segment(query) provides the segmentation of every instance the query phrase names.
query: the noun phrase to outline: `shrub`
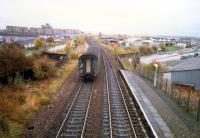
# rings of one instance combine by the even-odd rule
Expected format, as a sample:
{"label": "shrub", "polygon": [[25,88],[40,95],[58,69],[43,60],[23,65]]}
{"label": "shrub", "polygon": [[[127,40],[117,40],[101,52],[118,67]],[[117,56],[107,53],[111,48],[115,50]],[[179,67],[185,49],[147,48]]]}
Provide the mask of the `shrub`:
{"label": "shrub", "polygon": [[112,44],[112,48],[114,49],[113,52],[113,54],[117,55],[118,54],[126,54],[127,52],[124,48],[119,45],[115,44]]}
{"label": "shrub", "polygon": [[73,43],[71,42],[67,42],[66,46],[64,50],[66,54],[70,54],[72,50],[74,47]]}
{"label": "shrub", "polygon": [[25,56],[25,53],[23,49],[14,44],[4,44],[4,45],[0,47],[0,76],[11,76],[17,73],[18,72],[22,72],[31,69],[33,65],[33,59]]}
{"label": "shrub", "polygon": [[14,87],[21,89],[24,88],[25,84],[25,81],[22,76],[20,76],[17,72],[17,74],[14,79],[13,81]]}
{"label": "shrub", "polygon": [[39,58],[41,56],[41,52],[35,50],[32,52],[32,56],[35,58]]}
{"label": "shrub", "polygon": [[156,52],[155,48],[153,47],[145,46],[143,45],[139,47],[140,54],[142,55],[146,55],[155,54]]}
{"label": "shrub", "polygon": [[34,45],[38,47],[38,48],[43,46],[43,43],[40,37],[37,37],[34,41]]}
{"label": "shrub", "polygon": [[[142,65],[144,69],[150,71],[151,72],[155,71],[155,68],[154,63],[149,63],[151,64],[144,64]],[[158,72],[162,70],[162,65],[160,63],[156,63],[158,64]]]}
{"label": "shrub", "polygon": [[4,119],[5,118],[0,117],[0,131],[7,132],[9,131],[9,125],[8,120]]}
{"label": "shrub", "polygon": [[40,105],[46,105],[50,103],[50,102],[49,98],[45,96],[41,96],[40,99]]}
{"label": "shrub", "polygon": [[24,95],[22,95],[18,97],[18,101],[20,105],[22,105],[26,103],[26,96]]}
{"label": "shrub", "polygon": [[77,59],[78,58],[78,54],[74,52],[70,53],[69,57],[72,59]]}
{"label": "shrub", "polygon": [[85,37],[83,36],[77,36],[74,41],[75,45],[75,46],[82,45],[85,43]]}
{"label": "shrub", "polygon": [[51,64],[46,61],[47,60],[44,60],[40,61],[34,64],[33,73],[34,71],[34,77],[37,79],[43,79],[49,77],[54,76],[55,72],[56,72],[56,68]]}

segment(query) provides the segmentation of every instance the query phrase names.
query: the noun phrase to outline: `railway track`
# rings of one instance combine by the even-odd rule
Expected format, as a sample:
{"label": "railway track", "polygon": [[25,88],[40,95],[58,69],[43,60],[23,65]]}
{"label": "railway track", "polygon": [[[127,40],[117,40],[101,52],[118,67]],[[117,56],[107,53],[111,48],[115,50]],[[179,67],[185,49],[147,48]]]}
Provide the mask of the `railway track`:
{"label": "railway track", "polygon": [[[102,128],[99,133],[101,130],[100,137],[110,138],[114,137],[129,137],[138,138],[155,137],[151,133],[150,129],[148,128],[144,118],[137,108],[139,108],[132,99],[129,94],[126,85],[126,83],[115,71],[114,67],[106,53],[102,48],[101,50],[101,54],[104,72],[103,75],[105,75],[104,80],[103,88],[102,113]],[[67,109],[67,113],[57,133],[56,138],[65,137],[93,137],[93,134],[91,130],[96,128],[91,128],[91,123],[96,123],[91,121],[91,119],[94,109],[92,111],[92,105],[94,105],[96,101],[92,101],[93,94],[95,81],[86,83],[82,82],[72,101],[70,105]]]}
{"label": "railway track", "polygon": [[109,58],[104,50],[102,50],[104,64],[106,79],[106,85],[104,88],[104,103],[103,112],[104,116],[103,119],[103,137],[131,137],[138,138],[153,137],[149,131],[150,130],[146,131],[147,127],[145,127],[142,121],[145,118],[141,118],[139,113],[138,113],[136,108],[133,102],[128,94],[128,90],[126,89],[124,81],[118,79],[117,73],[116,73],[112,64]]}
{"label": "railway track", "polygon": [[84,136],[86,124],[88,118],[88,114],[90,109],[91,99],[92,98],[94,83],[96,82],[90,82],[86,83],[82,83],[77,92],[75,97],[72,102],[64,119],[61,126],[60,127],[56,136],[56,138],[65,137],[80,137],[82,138]]}

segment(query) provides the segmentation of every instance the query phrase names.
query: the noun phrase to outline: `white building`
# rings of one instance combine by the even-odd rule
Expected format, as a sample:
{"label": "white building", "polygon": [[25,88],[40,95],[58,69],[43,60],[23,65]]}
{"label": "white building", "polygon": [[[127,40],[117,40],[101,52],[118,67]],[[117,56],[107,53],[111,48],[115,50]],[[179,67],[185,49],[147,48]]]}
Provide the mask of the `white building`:
{"label": "white building", "polygon": [[182,48],[186,48],[187,44],[185,43],[177,43],[176,46]]}
{"label": "white building", "polygon": [[30,33],[36,33],[40,34],[44,32],[43,31],[42,28],[39,28],[31,27],[29,30]]}
{"label": "white building", "polygon": [[6,32],[13,33],[28,33],[28,27],[12,26],[6,26]]}

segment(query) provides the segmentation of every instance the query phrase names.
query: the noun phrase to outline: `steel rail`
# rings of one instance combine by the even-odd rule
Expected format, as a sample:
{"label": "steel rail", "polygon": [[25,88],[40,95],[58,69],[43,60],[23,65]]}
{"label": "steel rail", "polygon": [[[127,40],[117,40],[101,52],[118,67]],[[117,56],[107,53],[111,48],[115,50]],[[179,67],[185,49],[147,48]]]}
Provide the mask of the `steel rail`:
{"label": "steel rail", "polygon": [[88,117],[91,103],[91,101],[93,93],[95,81],[94,81],[92,85],[91,93],[90,96],[88,105],[85,118],[84,123],[81,134],[81,138],[85,137],[84,136],[84,134],[85,130]]}
{"label": "steel rail", "polygon": [[60,135],[60,131],[61,132],[68,117],[70,112],[71,112],[71,110],[75,102],[75,101],[77,98],[83,85],[83,83],[81,83],[81,85],[78,90],[76,95],[72,102],[68,111],[62,123],[56,136],[56,138],[58,138],[58,136]]}
{"label": "steel rail", "polygon": [[106,70],[107,69],[106,66],[104,57],[102,53],[101,52],[102,55],[104,66],[105,75],[106,79],[106,90],[108,94],[107,99],[108,104],[109,118],[109,124],[110,134],[110,138],[112,138],[112,123],[111,110],[110,96],[109,91],[108,77]]}
{"label": "steel rail", "polygon": [[120,87],[119,81],[117,77],[116,73],[112,64],[109,58],[103,48],[104,55],[106,56],[106,57],[111,67],[113,72],[118,85],[119,91],[120,89],[120,93],[121,95],[123,100],[122,100],[124,104],[126,111],[129,121],[129,122],[131,125],[132,131],[134,135],[135,138],[137,138],[136,132],[134,127],[129,113],[128,108],[126,104],[124,96],[122,92],[121,85]]}
{"label": "steel rail", "polygon": [[[75,97],[74,98],[66,115],[57,133],[56,138],[59,138],[60,134],[62,131],[65,124],[67,120],[74,105],[75,104],[79,94],[80,94],[82,88],[84,84],[83,81],[80,87],[79,87]],[[86,125],[86,123],[88,116],[90,106],[93,92],[94,82],[93,82],[90,95],[88,103],[87,110],[85,116],[83,127],[81,133],[81,138],[84,136],[85,129]]]}

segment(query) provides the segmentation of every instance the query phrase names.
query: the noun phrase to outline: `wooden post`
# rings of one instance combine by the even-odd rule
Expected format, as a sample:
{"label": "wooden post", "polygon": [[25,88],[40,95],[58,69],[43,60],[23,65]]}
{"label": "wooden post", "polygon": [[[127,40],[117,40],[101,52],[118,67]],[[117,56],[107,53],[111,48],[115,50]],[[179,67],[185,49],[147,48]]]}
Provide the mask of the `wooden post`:
{"label": "wooden post", "polygon": [[162,74],[161,74],[160,87],[161,91],[162,89]]}
{"label": "wooden post", "polygon": [[157,77],[156,81],[157,79],[156,86],[158,89],[159,87],[159,79],[158,81],[159,77],[159,73],[157,76]]}
{"label": "wooden post", "polygon": [[200,117],[200,97],[198,101],[197,114],[197,121],[199,121]]}
{"label": "wooden post", "polygon": [[172,86],[171,95],[171,99],[173,97],[174,87],[173,83],[171,84]]}
{"label": "wooden post", "polygon": [[186,108],[186,112],[190,111],[189,110],[190,102],[190,96],[192,92],[191,90],[188,95]]}
{"label": "wooden post", "polygon": [[139,67],[139,76],[141,76],[141,65],[139,65],[138,69]]}
{"label": "wooden post", "polygon": [[144,78],[148,79],[148,70],[146,68],[145,72],[146,76],[145,74],[146,77]]}
{"label": "wooden post", "polygon": [[167,92],[167,87],[168,79],[166,79],[165,92],[166,94]]}
{"label": "wooden post", "polygon": [[181,86],[180,88],[178,100],[178,104],[180,104],[181,92]]}

